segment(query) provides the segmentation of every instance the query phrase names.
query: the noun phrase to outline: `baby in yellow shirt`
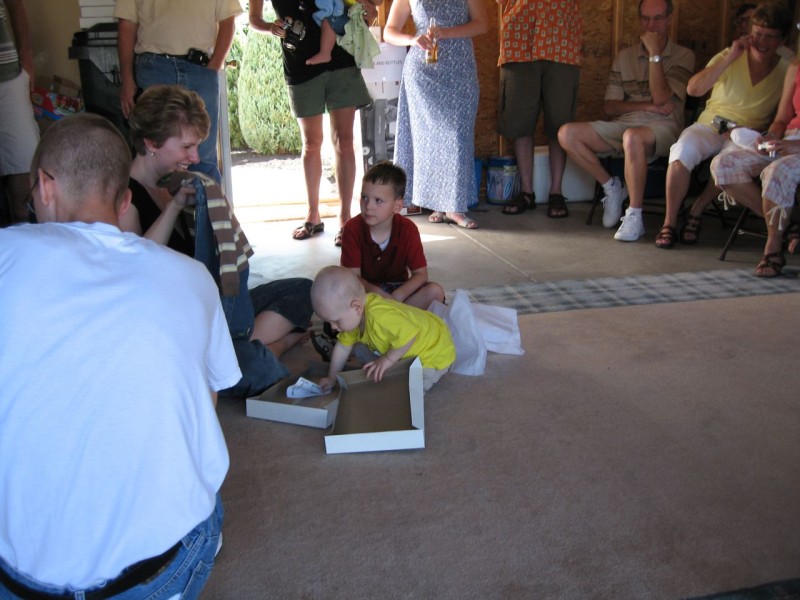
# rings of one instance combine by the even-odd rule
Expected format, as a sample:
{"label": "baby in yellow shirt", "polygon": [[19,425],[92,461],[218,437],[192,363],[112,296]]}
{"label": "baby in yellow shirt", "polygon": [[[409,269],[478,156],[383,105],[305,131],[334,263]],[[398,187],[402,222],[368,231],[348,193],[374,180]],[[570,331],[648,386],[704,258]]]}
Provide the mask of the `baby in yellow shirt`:
{"label": "baby in yellow shirt", "polygon": [[355,343],[360,342],[381,355],[363,366],[366,376],[378,383],[385,371],[401,358],[419,357],[423,370],[423,387],[426,392],[449,370],[456,357],[455,347],[448,327],[442,319],[432,313],[371,293],[367,294],[362,283],[352,271],[339,266],[330,266],[322,269],[317,275],[311,290],[312,304],[317,315],[339,332],[332,354],[328,374],[320,380],[319,385],[325,391],[332,389],[336,382],[336,376],[343,368]]}

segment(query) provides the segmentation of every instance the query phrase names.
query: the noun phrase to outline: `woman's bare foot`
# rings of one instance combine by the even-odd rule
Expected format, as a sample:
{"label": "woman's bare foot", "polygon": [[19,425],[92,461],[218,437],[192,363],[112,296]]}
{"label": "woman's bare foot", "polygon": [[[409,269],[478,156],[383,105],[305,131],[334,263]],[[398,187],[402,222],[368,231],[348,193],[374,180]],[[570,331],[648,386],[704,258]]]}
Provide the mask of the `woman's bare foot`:
{"label": "woman's bare foot", "polygon": [[445,214],[444,222],[455,224],[460,227],[467,229],[475,229],[478,227],[478,223],[463,213],[449,212]]}

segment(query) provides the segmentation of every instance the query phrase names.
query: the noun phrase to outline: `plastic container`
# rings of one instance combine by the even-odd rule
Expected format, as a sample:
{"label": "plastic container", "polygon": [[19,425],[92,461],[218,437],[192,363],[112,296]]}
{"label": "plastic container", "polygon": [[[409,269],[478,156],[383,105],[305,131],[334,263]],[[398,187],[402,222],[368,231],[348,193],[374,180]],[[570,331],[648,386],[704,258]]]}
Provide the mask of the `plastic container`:
{"label": "plastic container", "polygon": [[490,158],[487,171],[487,182],[486,193],[487,201],[492,204],[506,204],[518,193],[520,184],[518,171],[516,160],[510,156],[496,156]]}

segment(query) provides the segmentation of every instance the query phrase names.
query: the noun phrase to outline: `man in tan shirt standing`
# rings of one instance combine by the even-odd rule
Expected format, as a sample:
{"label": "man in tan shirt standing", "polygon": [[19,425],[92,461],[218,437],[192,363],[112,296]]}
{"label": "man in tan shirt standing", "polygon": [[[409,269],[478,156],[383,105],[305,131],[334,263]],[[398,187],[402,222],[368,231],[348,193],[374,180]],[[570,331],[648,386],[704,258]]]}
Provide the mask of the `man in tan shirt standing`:
{"label": "man in tan shirt standing", "polygon": [[121,76],[120,101],[123,114],[127,117],[134,104],[137,91],[155,84],[180,84],[198,93],[205,103],[211,122],[208,138],[199,146],[200,162],[196,169],[208,175],[219,183],[221,179],[217,158],[217,132],[219,109],[219,71],[223,68],[233,40],[236,16],[243,13],[239,0],[118,0],[113,15],[119,19],[118,46]]}

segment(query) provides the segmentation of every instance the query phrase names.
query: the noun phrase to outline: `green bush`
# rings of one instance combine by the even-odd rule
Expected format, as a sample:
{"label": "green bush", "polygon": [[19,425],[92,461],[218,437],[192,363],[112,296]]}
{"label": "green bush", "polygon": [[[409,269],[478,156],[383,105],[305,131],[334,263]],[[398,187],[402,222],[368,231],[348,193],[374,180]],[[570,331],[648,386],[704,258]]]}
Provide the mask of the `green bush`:
{"label": "green bush", "polygon": [[[260,154],[299,154],[302,148],[301,136],[296,122],[291,113],[283,71],[282,53],[279,40],[273,36],[260,34],[249,28],[245,34],[236,92],[238,124],[245,144]],[[275,18],[271,8],[265,7],[264,20],[269,21]]]}

